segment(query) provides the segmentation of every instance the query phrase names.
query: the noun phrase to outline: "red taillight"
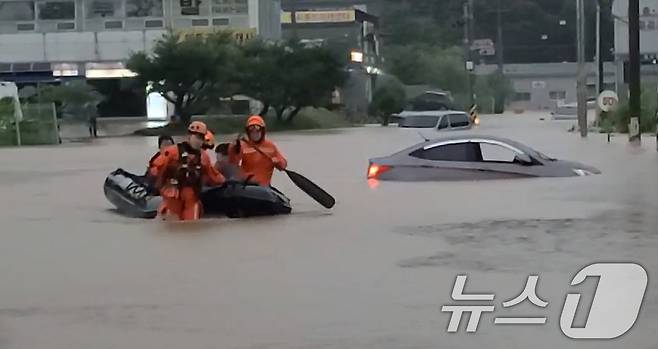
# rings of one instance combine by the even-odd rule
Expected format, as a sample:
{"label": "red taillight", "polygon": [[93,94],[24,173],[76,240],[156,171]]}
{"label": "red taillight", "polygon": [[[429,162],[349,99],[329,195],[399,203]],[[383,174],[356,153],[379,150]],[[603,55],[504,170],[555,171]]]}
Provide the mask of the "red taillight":
{"label": "red taillight", "polygon": [[371,163],[368,169],[368,179],[375,179],[378,177],[383,173],[391,169],[390,168],[389,166],[374,164]]}

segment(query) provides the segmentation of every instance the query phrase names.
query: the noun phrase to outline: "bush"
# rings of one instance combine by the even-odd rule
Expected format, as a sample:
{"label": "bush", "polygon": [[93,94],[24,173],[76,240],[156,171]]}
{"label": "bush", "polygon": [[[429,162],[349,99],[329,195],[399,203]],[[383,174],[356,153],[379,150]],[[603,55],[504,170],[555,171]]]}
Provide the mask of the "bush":
{"label": "bush", "polygon": [[[640,132],[655,132],[657,120],[656,121],[657,105],[657,99],[655,86],[653,87],[644,86],[642,92],[642,100],[640,118]],[[616,110],[610,114],[611,120],[602,120],[602,123],[612,123],[615,129],[619,132],[627,133],[631,115],[630,114],[630,106],[628,101],[620,103]]]}
{"label": "bush", "polygon": [[386,77],[381,80],[374,93],[373,98],[368,111],[370,115],[378,117],[384,126],[388,125],[391,115],[399,112],[404,108],[406,101],[406,95],[404,87],[398,79],[394,77]]}
{"label": "bush", "polygon": [[14,119],[14,101],[10,98],[2,98],[0,101],[0,145],[4,146],[13,145],[17,144],[16,139]]}
{"label": "bush", "polygon": [[[36,145],[57,144],[59,140],[57,129],[57,121],[54,115],[54,108],[53,104],[22,104],[23,118],[19,125],[21,145]],[[0,145],[5,146],[17,145],[16,125],[14,119],[14,110],[13,101],[11,98],[0,100]]]}

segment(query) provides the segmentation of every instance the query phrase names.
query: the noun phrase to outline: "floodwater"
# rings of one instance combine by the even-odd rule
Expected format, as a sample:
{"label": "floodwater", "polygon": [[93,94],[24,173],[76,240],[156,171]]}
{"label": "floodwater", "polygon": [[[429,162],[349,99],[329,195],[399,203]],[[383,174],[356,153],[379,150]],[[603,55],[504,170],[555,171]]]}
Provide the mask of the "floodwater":
{"label": "floodwater", "polygon": [[[156,147],[154,139],[128,137],[50,148],[1,149],[0,157],[0,349],[47,348],[222,348],[235,349],[342,348],[657,348],[658,299],[653,282],[658,271],[658,156],[654,139],[646,139],[642,149],[629,148],[621,135],[608,143],[604,135],[592,135],[586,141],[567,131],[571,124],[539,120],[538,115],[500,117],[486,117],[477,133],[504,136],[523,142],[551,156],[584,162],[602,169],[602,176],[453,183],[366,183],[367,158],[389,154],[421,140],[414,131],[393,128],[367,127],[335,132],[277,134],[272,136],[289,158],[291,169],[301,172],[334,194],[339,204],[331,211],[324,210],[277,173],[274,183],[292,198],[295,209],[291,216],[240,220],[208,219],[198,223],[179,224],[129,219],[117,215],[102,195],[102,182],[109,172],[119,166],[139,173]],[[573,341],[560,333],[559,318],[567,292],[583,293],[583,303],[592,302],[595,281],[578,287],[568,286],[577,271],[593,262],[639,262],[649,273],[649,284],[639,319],[629,333],[613,341]],[[455,304],[449,297],[458,274],[468,275],[466,293],[495,293],[495,314],[483,314],[477,333],[465,334],[465,318],[458,334],[446,333],[450,314],[441,312],[442,305]],[[511,309],[500,304],[521,294],[529,275],[539,275],[538,296],[550,304],[544,309],[527,302]],[[494,325],[494,316],[547,316],[546,325]],[[584,323],[585,315],[580,312],[576,319]]]}

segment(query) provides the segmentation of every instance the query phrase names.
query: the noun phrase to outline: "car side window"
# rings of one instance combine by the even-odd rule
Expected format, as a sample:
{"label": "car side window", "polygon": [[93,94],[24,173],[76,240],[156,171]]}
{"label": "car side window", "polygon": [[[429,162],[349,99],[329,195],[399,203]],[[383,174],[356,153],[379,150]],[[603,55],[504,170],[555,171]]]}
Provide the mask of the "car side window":
{"label": "car side window", "polygon": [[421,148],[410,154],[413,157],[427,160],[440,161],[474,162],[479,161],[478,152],[479,151],[476,143],[459,143],[455,144],[450,144],[434,147],[426,150]]}
{"label": "car side window", "polygon": [[450,117],[450,123],[452,128],[467,127],[471,124],[470,123],[468,116],[464,114],[451,114]]}
{"label": "car side window", "polygon": [[404,127],[419,128],[435,128],[438,122],[438,117],[434,116],[410,116],[405,118],[401,122]]}
{"label": "car side window", "polygon": [[480,143],[480,148],[482,155],[482,160],[488,162],[497,162],[514,163],[517,153],[509,149],[499,145],[486,143]]}
{"label": "car side window", "polygon": [[448,118],[447,116],[443,116],[442,118],[441,116],[441,120],[438,126],[438,128],[439,130],[448,128]]}

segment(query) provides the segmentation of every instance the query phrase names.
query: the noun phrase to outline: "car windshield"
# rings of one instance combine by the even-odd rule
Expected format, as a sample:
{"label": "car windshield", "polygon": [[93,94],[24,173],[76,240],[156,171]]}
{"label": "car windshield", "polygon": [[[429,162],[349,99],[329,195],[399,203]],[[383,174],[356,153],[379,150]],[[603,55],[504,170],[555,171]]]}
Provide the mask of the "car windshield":
{"label": "car windshield", "polygon": [[536,154],[540,159],[548,161],[556,161],[556,159],[554,158],[552,158],[540,152],[536,151],[535,152]]}

